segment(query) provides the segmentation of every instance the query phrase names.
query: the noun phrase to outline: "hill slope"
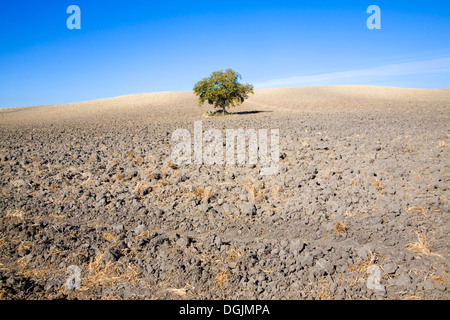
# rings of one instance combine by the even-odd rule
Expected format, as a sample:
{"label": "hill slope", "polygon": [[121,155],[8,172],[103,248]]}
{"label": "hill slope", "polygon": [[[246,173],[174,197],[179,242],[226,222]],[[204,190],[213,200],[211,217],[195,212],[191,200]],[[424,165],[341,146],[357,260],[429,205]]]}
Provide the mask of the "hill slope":
{"label": "hill slope", "polygon": [[[361,111],[368,108],[381,110],[392,108],[403,108],[438,105],[446,107],[450,107],[450,89],[411,89],[365,86],[325,86],[321,87],[309,87],[266,89],[259,89],[240,107],[230,110],[231,112],[260,110],[278,113],[295,112],[316,112]],[[207,106],[198,109],[196,97],[190,92],[161,92],[129,95],[110,98],[58,105],[0,109],[0,123],[18,123],[65,120],[80,118],[84,119],[100,117],[135,116],[141,117],[166,115],[177,118],[187,118],[197,117],[213,107]]]}

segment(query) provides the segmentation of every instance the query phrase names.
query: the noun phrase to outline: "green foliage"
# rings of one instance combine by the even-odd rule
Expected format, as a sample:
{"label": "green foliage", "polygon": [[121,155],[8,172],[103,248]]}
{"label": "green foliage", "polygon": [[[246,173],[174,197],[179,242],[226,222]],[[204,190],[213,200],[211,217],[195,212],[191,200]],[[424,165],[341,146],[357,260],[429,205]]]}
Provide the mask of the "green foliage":
{"label": "green foliage", "polygon": [[199,106],[206,102],[207,102],[217,108],[222,108],[222,112],[225,113],[226,107],[233,107],[242,104],[251,92],[253,95],[253,86],[249,84],[244,85],[238,82],[239,79],[242,79],[241,75],[231,69],[227,69],[225,72],[221,71],[213,72],[210,77],[202,79],[202,80],[196,83],[193,90],[195,95],[199,96]]}

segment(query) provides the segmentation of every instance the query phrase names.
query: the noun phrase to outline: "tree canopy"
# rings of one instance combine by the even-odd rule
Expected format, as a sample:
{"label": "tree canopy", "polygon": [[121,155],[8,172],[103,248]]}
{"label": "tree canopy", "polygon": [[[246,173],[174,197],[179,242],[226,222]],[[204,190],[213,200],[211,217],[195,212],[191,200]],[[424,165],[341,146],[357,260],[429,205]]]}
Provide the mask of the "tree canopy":
{"label": "tree canopy", "polygon": [[231,69],[228,69],[224,71],[215,71],[208,77],[203,79],[195,84],[193,91],[199,98],[198,102],[200,106],[206,102],[217,108],[221,108],[224,115],[227,107],[233,107],[241,104],[246,100],[251,92],[253,95],[253,86],[249,84],[242,84],[238,82],[242,78],[240,74]]}

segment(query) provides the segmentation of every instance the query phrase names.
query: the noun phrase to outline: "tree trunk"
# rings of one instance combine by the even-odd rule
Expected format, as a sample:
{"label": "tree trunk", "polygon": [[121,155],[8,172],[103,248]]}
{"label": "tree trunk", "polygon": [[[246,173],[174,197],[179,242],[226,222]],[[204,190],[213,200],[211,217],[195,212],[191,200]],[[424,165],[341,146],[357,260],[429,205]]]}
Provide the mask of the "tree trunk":
{"label": "tree trunk", "polygon": [[223,103],[222,106],[223,110],[222,108],[223,117],[225,114],[225,103]]}

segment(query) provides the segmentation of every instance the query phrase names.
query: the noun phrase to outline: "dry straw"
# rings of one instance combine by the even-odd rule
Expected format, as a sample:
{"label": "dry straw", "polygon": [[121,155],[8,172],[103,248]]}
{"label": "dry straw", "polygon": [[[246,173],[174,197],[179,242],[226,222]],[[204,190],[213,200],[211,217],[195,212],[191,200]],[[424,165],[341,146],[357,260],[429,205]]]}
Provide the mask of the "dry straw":
{"label": "dry straw", "polygon": [[442,257],[442,255],[432,252],[430,247],[425,236],[417,231],[416,230],[417,239],[419,239],[415,242],[410,243],[407,247],[407,251],[408,250],[413,253],[423,254],[427,256],[433,256]]}

